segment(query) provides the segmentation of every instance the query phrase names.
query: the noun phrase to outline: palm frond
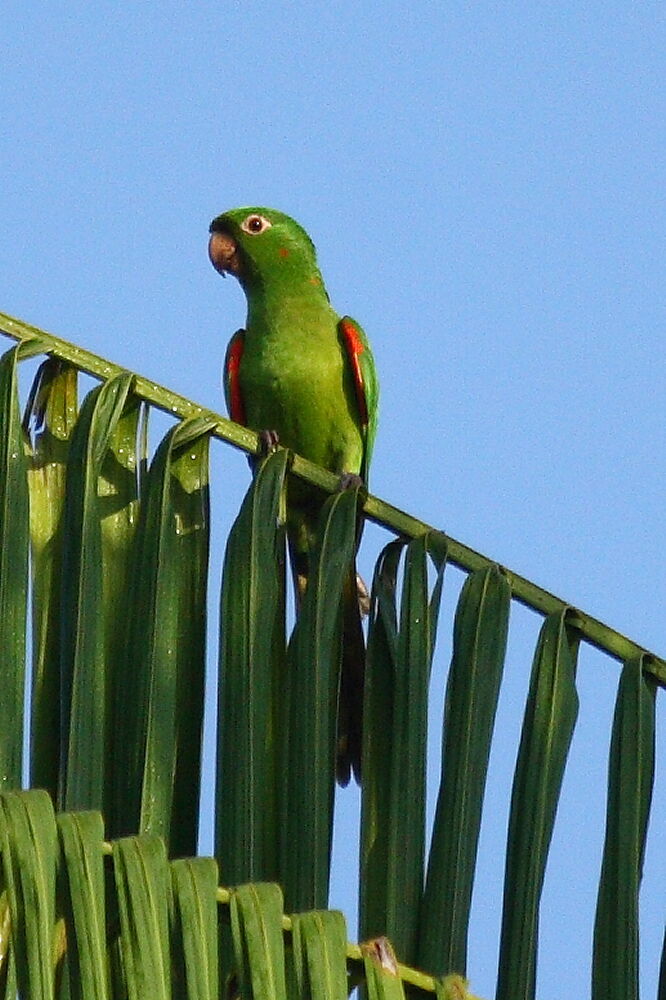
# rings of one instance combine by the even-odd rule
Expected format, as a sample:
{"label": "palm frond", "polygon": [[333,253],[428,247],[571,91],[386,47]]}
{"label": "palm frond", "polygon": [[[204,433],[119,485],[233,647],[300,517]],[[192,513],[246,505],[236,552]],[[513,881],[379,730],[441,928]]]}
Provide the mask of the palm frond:
{"label": "palm frond", "polygon": [[0,794],[1,877],[8,893],[6,928],[9,945],[0,956],[0,976],[12,966],[19,991],[34,1000],[68,995],[83,1000],[105,1000],[110,997],[151,998],[181,997],[185,1000],[216,1000],[220,995],[218,936],[230,923],[234,953],[223,984],[229,996],[290,1000],[310,996],[318,1000],[343,1000],[352,984],[367,975],[369,991],[374,995],[403,995],[403,982],[427,994],[466,999],[459,976],[444,993],[442,982],[399,963],[387,938],[359,946],[348,942],[344,917],[337,911],[316,911],[286,916],[280,886],[268,883],[246,884],[230,890],[217,886],[217,865],[212,858],[168,860],[164,841],[151,833],[105,842],[101,815],[93,812],[55,814],[47,793],[33,790]]}
{"label": "palm frond", "polygon": [[[175,855],[195,853],[198,826],[204,684],[207,572],[209,540],[208,450],[211,418],[193,417],[175,426],[166,435],[154,457],[146,480],[133,571],[132,624],[125,662],[142,681],[132,716],[137,727],[135,747],[144,747],[137,762],[142,772],[136,785],[141,787],[141,813],[131,828],[163,835]],[[118,815],[126,796],[131,793],[132,782],[124,775],[116,776]],[[126,703],[132,689],[117,682],[117,691]],[[123,734],[119,706],[115,734]]]}
{"label": "palm frond", "polygon": [[563,612],[546,618],[541,630],[534,659],[513,786],[508,838],[502,931],[500,950],[497,996],[501,1000],[533,997],[535,992],[539,903],[564,770],[578,710],[578,697],[575,686],[575,651],[567,627],[567,612]]}
{"label": "palm frond", "polygon": [[627,661],[623,668],[618,687],[608,767],[609,785],[605,841],[595,923],[592,992],[593,1000],[628,998],[639,998],[639,940],[638,901],[654,775],[655,743],[655,688],[653,682],[645,676],[641,659]]}
{"label": "palm frond", "polygon": [[464,973],[467,963],[467,937],[483,801],[492,736],[506,649],[510,601],[509,587],[505,576],[497,566],[471,572],[463,586],[455,617],[452,660],[448,678],[444,719],[441,776],[425,889],[421,909],[419,964],[439,974],[455,970]]}
{"label": "palm frond", "polygon": [[56,358],[48,358],[38,369],[24,419],[26,430],[34,424],[33,441],[28,470],[30,509],[33,665],[31,731],[31,784],[48,790],[55,800],[58,793],[61,748],[60,661],[61,657],[60,626],[64,502],[69,444],[78,413],[77,368]]}
{"label": "palm frond", "polygon": [[[415,539],[405,547],[402,591],[399,612],[397,605],[397,572],[402,543],[390,542],[380,556],[374,578],[368,648],[365,711],[364,775],[362,793],[360,906],[360,928],[363,939],[387,934],[405,961],[416,962],[419,933],[419,912],[423,885],[425,857],[426,744],[428,688],[446,556],[446,542],[442,535],[434,533]],[[430,555],[438,572],[431,596],[428,592],[427,561]]]}
{"label": "palm frond", "polygon": [[267,458],[255,477],[229,534],[223,570],[218,701],[218,727],[216,848],[223,879],[233,885],[256,879],[278,879],[279,863],[280,744],[278,735],[286,657],[285,586],[285,530],[281,511],[287,456],[283,450]]}
{"label": "palm frond", "polygon": [[339,678],[338,674],[342,623],[341,596],[354,551],[357,526],[357,494],[355,490],[335,493],[326,501],[321,513],[319,543],[314,554],[309,583],[289,645],[285,681],[286,724],[283,728],[284,746],[282,759],[284,776],[280,868],[288,906],[295,910],[326,907],[328,899],[333,818],[336,742],[336,722]]}
{"label": "palm frond", "polygon": [[26,652],[25,636],[28,584],[29,510],[27,478],[27,464],[17,393],[17,362],[41,351],[44,347],[38,340],[27,344],[20,343],[5,354],[0,362],[0,647],[3,651],[0,708],[0,788],[17,787],[21,785],[24,712],[25,658]]}
{"label": "palm frond", "polygon": [[[21,342],[0,361],[0,784],[0,996],[75,997],[236,997],[338,997],[361,978],[373,998],[421,989],[444,998],[464,995],[468,929],[482,810],[512,602],[524,603],[545,617],[534,656],[511,799],[497,997],[533,998],[542,888],[578,706],[575,679],[578,645],[586,641],[622,663],[611,743],[606,834],[594,938],[594,997],[638,997],[638,903],[653,778],[655,691],[666,684],[666,661],[529,581],[373,496],[335,492],[335,476],[281,450],[261,462],[228,539],[222,592],[216,810],[216,860],[170,857],[195,853],[201,781],[209,514],[208,442],[212,435],[259,456],[258,435],[81,349],[0,314],[0,329]],[[379,556],[373,582],[365,703],[360,891],[363,948],[348,944],[342,915],[327,912],[333,814],[342,591],[355,550],[359,512],[396,535]],[[425,795],[427,710],[445,564],[467,571],[456,613],[444,716],[440,787],[432,839],[427,853]],[[312,577],[290,638],[287,633],[284,530],[285,478],[289,473],[331,494],[323,507]],[[147,473],[145,422],[156,407],[180,418],[158,446]],[[46,353],[21,425],[16,365]],[[32,573],[32,698],[24,715],[29,569]],[[77,371],[102,380],[78,405]],[[51,793],[17,791],[26,772]],[[435,972],[435,979],[402,964],[395,956]],[[30,761],[23,761],[26,730],[30,732]],[[101,810],[113,844],[103,842]]]}

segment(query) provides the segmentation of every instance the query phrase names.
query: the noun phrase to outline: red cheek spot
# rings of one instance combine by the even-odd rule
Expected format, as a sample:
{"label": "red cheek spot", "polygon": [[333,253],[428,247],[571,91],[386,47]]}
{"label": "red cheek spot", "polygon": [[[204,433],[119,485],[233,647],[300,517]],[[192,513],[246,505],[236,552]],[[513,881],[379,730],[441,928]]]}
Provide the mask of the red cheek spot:
{"label": "red cheek spot", "polygon": [[289,256],[289,252],[287,248],[283,247],[280,247],[278,251],[280,257],[285,258]]}
{"label": "red cheek spot", "polygon": [[319,278],[315,276],[310,279],[309,280],[311,284],[315,285],[315,286],[320,284],[320,280]]}

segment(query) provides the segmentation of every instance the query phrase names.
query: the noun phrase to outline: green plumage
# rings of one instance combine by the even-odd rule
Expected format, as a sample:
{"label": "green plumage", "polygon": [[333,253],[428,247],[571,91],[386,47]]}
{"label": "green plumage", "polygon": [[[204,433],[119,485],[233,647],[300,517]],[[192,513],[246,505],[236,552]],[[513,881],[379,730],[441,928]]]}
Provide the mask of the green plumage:
{"label": "green plumage", "polygon": [[[286,215],[268,208],[243,208],[227,212],[212,221],[209,251],[212,263],[222,273],[233,273],[246,293],[248,307],[246,327],[232,338],[225,364],[225,394],[231,417],[256,430],[277,432],[280,444],[337,474],[356,474],[366,482],[375,434],[378,389],[372,354],[362,329],[347,317],[341,318],[332,307],[317,265],[314,245],[300,225]],[[322,497],[301,482],[290,483],[288,529],[297,585],[301,592],[308,573],[307,562]],[[345,608],[345,660],[348,656],[350,612]],[[355,588],[351,588],[346,600],[356,602]]]}

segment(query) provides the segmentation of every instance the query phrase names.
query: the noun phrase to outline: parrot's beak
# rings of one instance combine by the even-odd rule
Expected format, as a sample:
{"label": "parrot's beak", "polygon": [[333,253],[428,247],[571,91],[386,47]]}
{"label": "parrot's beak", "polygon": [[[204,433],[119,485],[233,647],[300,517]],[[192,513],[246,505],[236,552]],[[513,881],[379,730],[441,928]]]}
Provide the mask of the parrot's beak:
{"label": "parrot's beak", "polygon": [[211,234],[208,247],[209,257],[213,266],[220,274],[231,273],[238,277],[240,270],[240,257],[237,244],[233,237],[224,229],[220,221],[216,219],[211,224],[210,230]]}

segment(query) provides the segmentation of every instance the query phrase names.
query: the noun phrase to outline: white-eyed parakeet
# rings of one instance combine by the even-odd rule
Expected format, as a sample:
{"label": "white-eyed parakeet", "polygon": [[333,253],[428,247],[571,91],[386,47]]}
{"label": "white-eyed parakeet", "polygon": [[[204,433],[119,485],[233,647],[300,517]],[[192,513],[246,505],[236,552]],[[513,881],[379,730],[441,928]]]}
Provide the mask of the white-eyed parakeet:
{"label": "white-eyed parakeet", "polygon": [[[376,428],[378,385],[370,347],[361,327],[347,316],[340,317],[332,307],[317,264],[315,248],[306,231],[289,216],[267,207],[231,209],[213,220],[210,227],[209,257],[220,274],[233,273],[244,289],[248,306],[246,327],[234,333],[227,350],[224,369],[225,397],[232,420],[265,434],[269,443],[276,434],[280,444],[339,475],[343,484],[359,477],[366,485]],[[359,778],[360,764],[364,653],[355,571],[351,570],[344,596],[342,669],[338,713],[338,779],[346,785],[352,768]],[[308,561],[322,500],[319,492],[294,479],[289,485],[287,526],[297,597],[304,592],[308,574]]]}

